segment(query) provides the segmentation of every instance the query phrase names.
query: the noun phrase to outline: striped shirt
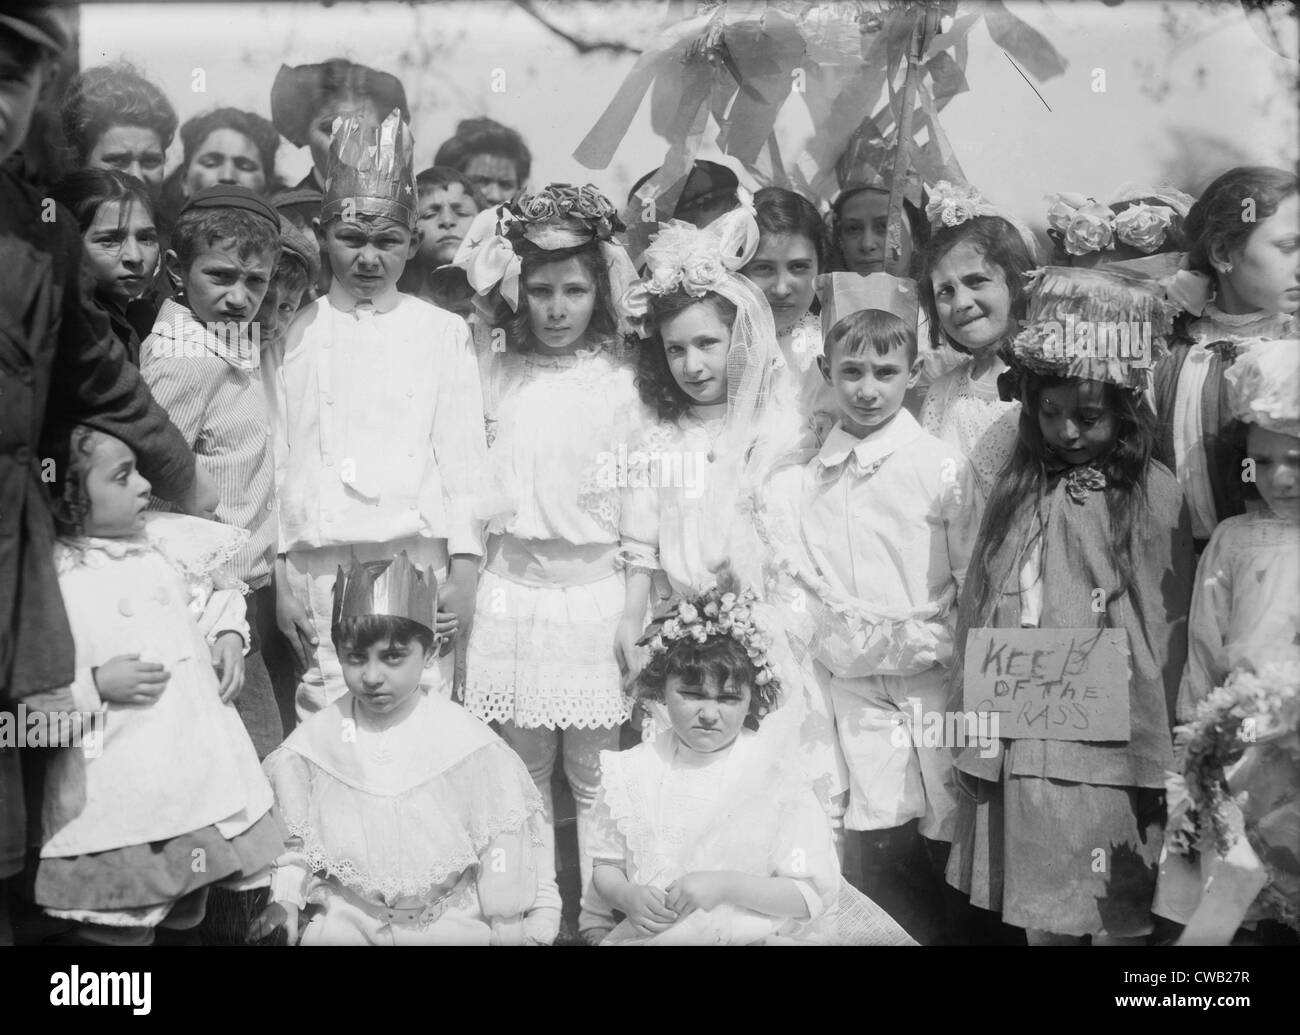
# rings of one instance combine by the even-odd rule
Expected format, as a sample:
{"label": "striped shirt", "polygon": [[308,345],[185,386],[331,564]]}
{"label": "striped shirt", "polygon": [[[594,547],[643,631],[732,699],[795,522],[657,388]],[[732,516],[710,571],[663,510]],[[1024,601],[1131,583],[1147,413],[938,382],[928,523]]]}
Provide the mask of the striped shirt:
{"label": "striped shirt", "polygon": [[[274,496],[274,453],[270,438],[270,417],[257,347],[230,325],[215,331],[204,327],[187,308],[169,298],[160,310],[152,332],[141,345],[141,372],[154,397],[193,449],[198,460],[214,479],[220,496],[215,516],[220,521],[248,529],[251,538],[230,563],[230,572],[256,589],[268,582],[276,553],[276,520]],[[163,510],[167,505],[156,499],[151,505]]]}

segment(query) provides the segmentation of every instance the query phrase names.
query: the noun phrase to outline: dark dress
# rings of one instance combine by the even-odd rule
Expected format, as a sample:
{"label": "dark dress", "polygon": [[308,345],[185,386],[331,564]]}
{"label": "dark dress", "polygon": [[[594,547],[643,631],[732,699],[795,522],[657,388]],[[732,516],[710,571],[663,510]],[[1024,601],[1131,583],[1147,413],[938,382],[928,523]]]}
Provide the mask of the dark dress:
{"label": "dark dress", "polygon": [[[58,457],[70,427],[82,422],[121,439],[136,451],[141,471],[160,495],[176,499],[189,489],[194,477],[194,455],[149,392],[113,333],[107,316],[92,302],[92,287],[82,265],[82,241],[70,212],[51,222],[42,221],[42,196],[7,169],[0,169],[0,335],[0,705],[7,710],[22,697],[70,685],[74,677],[73,642],[53,563],[54,526],[42,473],[42,457]],[[0,879],[21,870],[25,844],[25,811],[18,749],[0,746]]]}
{"label": "dark dress", "polygon": [[[1152,461],[1145,476],[1145,506],[1134,515],[1140,533],[1134,545],[1132,585],[1126,594],[1110,600],[1119,578],[1111,557],[1112,530],[1104,492],[1094,489],[1073,498],[1066,476],[1048,485],[1043,508],[1041,628],[1113,628],[1127,631],[1131,665],[1130,740],[1119,742],[1018,739],[1000,741],[1000,751],[987,759],[975,745],[963,748],[954,765],[964,775],[947,878],[977,906],[1000,912],[1006,924],[1074,936],[1105,933],[1122,938],[1147,935],[1164,825],[1163,777],[1173,764],[1171,723],[1186,652],[1186,618],[1190,607],[1194,570],[1189,518],[1178,482],[1164,466]],[[1034,509],[1025,502],[989,556],[990,583],[997,588],[988,627],[1017,628],[1021,625],[1020,567]],[[950,685],[949,710],[961,711],[965,647],[981,578],[972,569],[962,595]],[[1101,588],[1109,601],[1103,614],[1093,610],[1094,590]]]}

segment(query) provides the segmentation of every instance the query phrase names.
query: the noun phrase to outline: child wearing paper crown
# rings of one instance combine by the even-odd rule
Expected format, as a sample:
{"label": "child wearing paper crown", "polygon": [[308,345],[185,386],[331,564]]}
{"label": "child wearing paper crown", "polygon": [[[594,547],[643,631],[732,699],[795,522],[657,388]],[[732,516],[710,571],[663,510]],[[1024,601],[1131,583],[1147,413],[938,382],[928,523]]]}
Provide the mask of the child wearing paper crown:
{"label": "child wearing paper crown", "polygon": [[[1188,657],[1178,697],[1177,718],[1192,729],[1205,726],[1206,716],[1222,709],[1224,694],[1216,690],[1228,681],[1245,686],[1271,665],[1300,665],[1300,340],[1246,341],[1244,353],[1225,373],[1231,416],[1247,425],[1246,454],[1254,469],[1253,485],[1263,506],[1219,522],[1199,563],[1188,625]],[[1209,841],[1183,837],[1182,847],[1162,860],[1156,913],[1186,924],[1201,899],[1201,890],[1219,867],[1221,852]],[[1194,770],[1204,762],[1183,750],[1188,765]],[[1199,866],[1185,856],[1188,848],[1200,852]],[[1243,917],[1254,920],[1269,912],[1257,908]],[[1183,834],[1184,826],[1171,821],[1171,834]],[[1211,816],[1191,817],[1204,828]]]}
{"label": "child wearing paper crown", "polygon": [[675,598],[645,633],[651,659],[637,678],[639,693],[664,707],[670,724],[654,739],[624,752],[602,752],[602,774],[589,849],[594,856],[595,886],[626,917],[602,944],[731,945],[841,941],[836,927],[851,918],[858,928],[855,944],[909,944],[912,940],[877,907],[842,883],[828,823],[798,758],[798,709],[776,707],[784,690],[769,656],[776,631],[760,622],[757,597],[723,569],[714,587],[686,598]]}
{"label": "child wearing paper crown", "polygon": [[[72,939],[81,944],[150,944],[157,928],[191,929],[202,922],[212,886],[249,887],[263,880],[286,834],[248,734],[230,702],[242,689],[249,638],[241,583],[224,568],[249,540],[245,530],[182,515],[145,513],[151,485],[138,471],[134,451],[111,435],[80,425],[72,430],[54,507],[60,535],[53,555],[75,642],[75,674],[63,707],[101,713],[104,725],[95,742],[52,752],[45,772],[40,860],[35,879],[34,900],[52,915],[77,922]],[[48,695],[35,695],[28,706],[51,705]]]}
{"label": "child wearing paper crown", "polygon": [[392,561],[352,562],[347,571],[339,567],[333,589],[331,630],[349,693],[299,725],[264,765],[291,833],[272,876],[272,903],[249,929],[250,940],[259,940],[283,924],[293,945],[469,945],[539,943],[524,915],[533,905],[544,844],[542,803],[521,760],[486,725],[423,684],[422,673],[437,663],[436,576],[431,567],[415,567],[404,550]]}
{"label": "child wearing paper crown", "polygon": [[827,344],[819,365],[835,399],[839,421],[807,465],[778,469],[762,492],[758,520],[791,589],[806,602],[804,638],[823,673],[849,778],[845,828],[858,833],[863,857],[863,889],[923,942],[957,940],[943,903],[942,873],[955,810],[949,754],[939,745],[924,745],[913,735],[927,715],[943,710],[953,610],[973,536],[974,497],[969,469],[958,450],[924,431],[903,405],[904,394],[921,376],[915,336],[917,307],[915,283],[885,274],[836,273],[817,278]]}
{"label": "child wearing paper crown", "polygon": [[[964,652],[971,629],[1113,629],[1125,631],[1131,674],[1128,691],[1129,740],[1120,742],[1050,739],[1003,739],[993,754],[969,745],[958,753],[955,768],[960,794],[948,879],[979,907],[1000,912],[1005,923],[1024,928],[1030,944],[1140,941],[1152,931],[1150,911],[1164,815],[1164,775],[1172,763],[1171,714],[1185,653],[1192,556],[1187,513],[1176,480],[1151,458],[1155,421],[1143,394],[1169,329],[1171,313],[1154,281],[1129,273],[1048,267],[1038,273],[1030,295],[1027,326],[1012,343],[1021,404],[1020,436],[1009,464],[987,504],[960,604],[948,711],[963,711]],[[1122,348],[1101,326],[1136,325],[1148,348]]]}
{"label": "child wearing paper crown", "polygon": [[354,555],[364,561],[387,558],[405,549],[416,563],[440,573],[442,657],[428,677],[449,694],[453,676],[451,650],[464,645],[447,633],[469,630],[481,552],[481,524],[475,516],[475,480],[486,459],[479,377],[465,321],[396,289],[397,280],[418,246],[410,132],[395,109],[376,130],[359,117],[336,121],[329,173],[317,234],[334,276],[328,293],[302,309],[271,353],[280,557],[276,569],[277,625],[289,640],[302,673],[296,700],[300,718],[323,707],[345,691],[342,669],[329,637],[330,600],[336,568]]}

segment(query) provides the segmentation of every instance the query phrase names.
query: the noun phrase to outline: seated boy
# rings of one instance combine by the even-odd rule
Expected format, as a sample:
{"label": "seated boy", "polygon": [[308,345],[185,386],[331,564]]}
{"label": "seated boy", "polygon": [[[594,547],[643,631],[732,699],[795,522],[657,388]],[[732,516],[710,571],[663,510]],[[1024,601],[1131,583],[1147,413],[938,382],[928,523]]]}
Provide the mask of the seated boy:
{"label": "seated boy", "polygon": [[541,800],[522,761],[487,725],[421,684],[423,671],[436,664],[435,578],[431,569],[417,569],[403,552],[394,559],[351,564],[336,571],[329,622],[348,694],[314,715],[297,728],[264,765],[284,817],[294,834],[272,875],[272,903],[252,925],[250,939],[259,940],[281,925],[287,926],[291,944],[298,942],[300,910],[307,911],[300,940],[303,945],[450,945],[538,943],[525,916],[535,901],[543,812]]}
{"label": "seated boy", "polygon": [[389,558],[404,550],[419,567],[431,567],[438,575],[444,655],[430,675],[437,690],[451,692],[451,631],[469,632],[481,552],[481,523],[475,518],[475,479],[485,463],[486,446],[477,366],[465,321],[397,290],[398,279],[418,245],[409,131],[395,110],[376,131],[360,119],[342,119],[331,145],[331,162],[318,236],[334,275],[328,293],[302,309],[275,350],[274,403],[277,491],[281,557],[277,561],[277,617],[303,671],[296,699],[300,718],[318,710],[345,693],[342,669],[330,639],[331,594],[337,569],[355,556],[363,561]]}
{"label": "seated boy", "polygon": [[280,258],[279,217],[267,202],[248,188],[220,183],[194,194],[182,209],[174,227],[166,261],[176,296],[163,302],[152,332],[141,345],[141,372],[154,395],[218,484],[217,520],[249,530],[251,539],[229,563],[229,571],[248,585],[247,610],[252,637],[244,663],[246,680],[236,704],[261,759],[278,745],[284,733],[257,631],[274,607],[272,580],[277,531],[274,510],[274,455],[259,344],[260,328],[254,321]]}
{"label": "seated boy", "polygon": [[791,467],[773,479],[772,492],[784,497],[801,530],[807,591],[820,610],[809,648],[828,675],[837,732],[850,775],[844,826],[863,833],[864,890],[922,942],[946,940],[943,871],[955,815],[948,747],[917,742],[922,720],[945,709],[955,601],[978,523],[966,465],[960,454],[924,431],[903,407],[904,395],[921,374],[916,345],[916,291],[912,282],[890,276],[835,273],[817,278],[826,348],[818,363],[833,392],[839,419],[815,457],[803,468]]}

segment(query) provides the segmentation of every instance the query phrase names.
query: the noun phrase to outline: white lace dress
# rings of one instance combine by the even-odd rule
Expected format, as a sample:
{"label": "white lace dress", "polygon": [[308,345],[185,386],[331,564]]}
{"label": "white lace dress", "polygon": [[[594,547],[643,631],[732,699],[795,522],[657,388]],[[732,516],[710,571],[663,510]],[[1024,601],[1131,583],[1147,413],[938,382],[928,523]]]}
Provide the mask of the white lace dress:
{"label": "white lace dress", "polygon": [[995,375],[977,381],[971,378],[972,363],[968,362],[939,378],[930,389],[921,412],[920,422],[924,430],[959,449],[971,464],[980,503],[987,500],[1002,468],[1010,457],[1017,440],[1021,407],[1019,401],[1003,402],[999,399]]}
{"label": "white lace dress", "polygon": [[421,694],[410,712],[385,729],[376,728],[346,695],[299,726],[263,763],[291,836],[273,869],[272,899],[309,910],[300,944],[482,944],[523,941],[537,886],[537,852],[542,844],[542,803],[530,777],[515,753],[483,724],[437,694]]}
{"label": "white lace dress", "polygon": [[622,493],[628,471],[627,463],[644,422],[631,368],[605,348],[568,355],[502,354],[485,379],[485,404],[490,440],[485,493],[479,514],[488,527],[487,559],[479,582],[474,625],[468,645],[465,708],[486,721],[509,721],[523,728],[612,728],[630,714],[612,647],[624,604],[625,579],[617,564]]}

